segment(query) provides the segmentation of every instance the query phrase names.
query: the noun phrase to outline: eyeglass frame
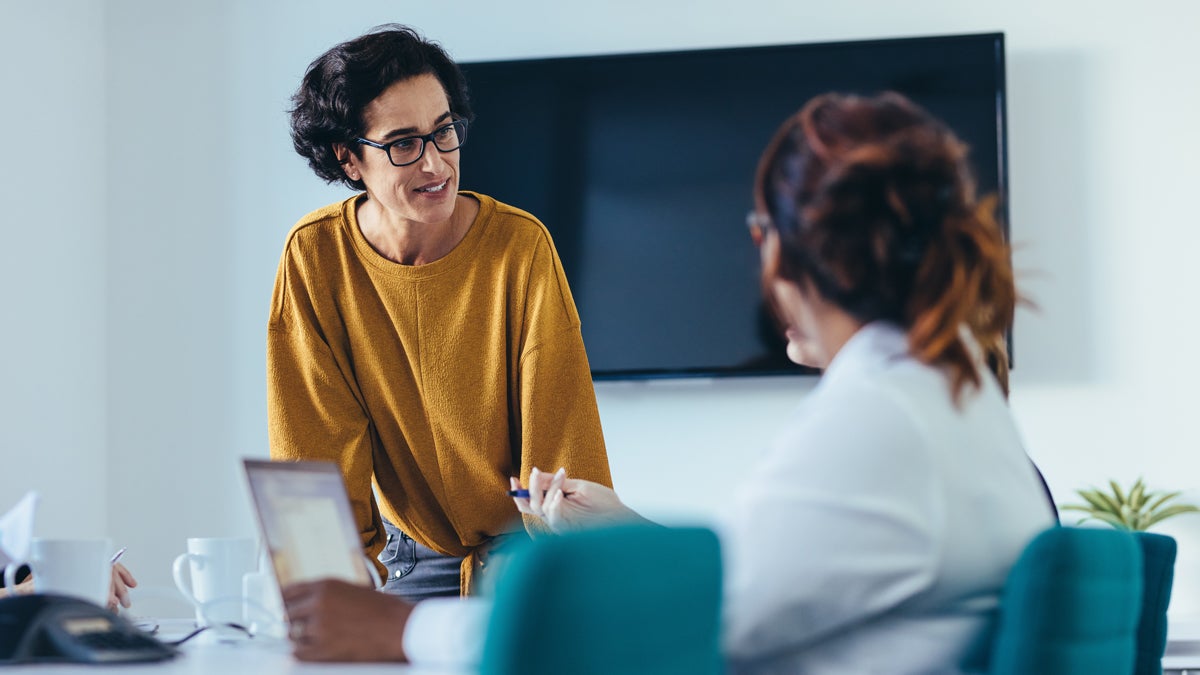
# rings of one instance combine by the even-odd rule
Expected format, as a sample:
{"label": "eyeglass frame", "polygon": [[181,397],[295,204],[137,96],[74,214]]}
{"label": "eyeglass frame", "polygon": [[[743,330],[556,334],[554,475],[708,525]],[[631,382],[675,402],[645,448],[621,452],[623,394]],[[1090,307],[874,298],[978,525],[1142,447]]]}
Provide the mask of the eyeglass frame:
{"label": "eyeglass frame", "polygon": [[[365,145],[383,150],[393,166],[398,167],[408,166],[414,164],[422,159],[429,143],[433,145],[437,151],[444,154],[458,150],[465,145],[469,126],[467,119],[456,119],[435,128],[430,134],[406,136],[387,143],[378,143],[358,136],[353,140],[359,144]],[[391,148],[398,143],[416,140],[421,141],[421,149],[414,159],[399,165],[391,156]],[[457,146],[449,149],[444,149],[436,142],[434,136],[448,127],[456,127],[460,141]]]}
{"label": "eyeglass frame", "polygon": [[768,231],[773,228],[773,224],[769,216],[754,209],[747,211],[745,223],[756,246],[760,245],[765,238]]}

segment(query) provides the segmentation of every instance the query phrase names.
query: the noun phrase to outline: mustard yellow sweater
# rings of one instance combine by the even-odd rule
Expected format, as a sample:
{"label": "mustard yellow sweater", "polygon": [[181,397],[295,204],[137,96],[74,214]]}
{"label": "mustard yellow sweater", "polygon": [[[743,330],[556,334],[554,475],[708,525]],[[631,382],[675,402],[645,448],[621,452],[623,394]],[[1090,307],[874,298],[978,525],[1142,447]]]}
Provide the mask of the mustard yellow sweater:
{"label": "mustard yellow sweater", "polygon": [[[308,214],[290,232],[277,273],[268,328],[268,404],[271,456],[280,460],[332,460],[342,469],[366,553],[374,560],[385,544],[380,512],[419,542],[447,555],[468,556],[496,535],[521,529],[517,511],[507,493],[509,475],[526,480],[532,466],[551,471],[565,465],[570,475],[612,485],[578,316],[556,251],[545,227],[529,214],[479,194],[463,193],[480,201],[480,212],[464,239],[444,258],[421,266],[400,265],[379,255],[361,235],[354,208],[361,195]],[[470,577],[470,558],[464,564],[464,593]]]}

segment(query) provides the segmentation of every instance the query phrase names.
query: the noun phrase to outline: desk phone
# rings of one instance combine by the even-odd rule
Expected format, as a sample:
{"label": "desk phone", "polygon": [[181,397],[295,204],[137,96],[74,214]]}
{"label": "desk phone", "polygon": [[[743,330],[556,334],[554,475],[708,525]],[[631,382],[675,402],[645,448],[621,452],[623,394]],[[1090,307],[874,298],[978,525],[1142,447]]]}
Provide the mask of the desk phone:
{"label": "desk phone", "polygon": [[79,598],[54,594],[31,594],[0,599],[0,665],[18,663],[57,662],[114,663],[158,661],[173,658],[177,651],[134,627],[130,622],[99,606]]}

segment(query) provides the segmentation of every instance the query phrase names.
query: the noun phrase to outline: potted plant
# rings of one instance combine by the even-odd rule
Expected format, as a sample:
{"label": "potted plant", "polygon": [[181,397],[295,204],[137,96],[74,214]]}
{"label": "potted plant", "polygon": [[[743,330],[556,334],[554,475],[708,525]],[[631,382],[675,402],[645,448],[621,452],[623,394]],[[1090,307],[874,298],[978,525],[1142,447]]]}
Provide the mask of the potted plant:
{"label": "potted plant", "polygon": [[1186,513],[1200,511],[1197,506],[1185,503],[1171,503],[1180,496],[1181,491],[1157,492],[1149,490],[1140,476],[1131,487],[1124,491],[1116,481],[1109,480],[1111,492],[1105,492],[1098,489],[1076,490],[1077,494],[1085,500],[1086,504],[1070,504],[1062,506],[1062,510],[1082,511],[1086,514],[1078,523],[1090,520],[1099,520],[1119,529],[1134,531],[1144,531],[1167,518]]}

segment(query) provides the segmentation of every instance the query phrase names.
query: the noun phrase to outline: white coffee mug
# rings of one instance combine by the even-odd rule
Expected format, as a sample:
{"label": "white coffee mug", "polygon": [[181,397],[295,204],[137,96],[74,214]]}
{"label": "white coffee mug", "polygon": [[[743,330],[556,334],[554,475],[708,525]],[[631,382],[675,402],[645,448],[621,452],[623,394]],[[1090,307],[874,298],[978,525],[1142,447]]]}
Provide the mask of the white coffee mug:
{"label": "white coffee mug", "polygon": [[[201,626],[240,622],[243,617],[243,575],[256,570],[257,545],[253,538],[188,538],[187,552],[178,556],[173,563],[173,577],[178,590],[195,608],[196,623]],[[189,577],[189,582],[185,584],[185,576]],[[185,565],[189,572],[185,575]]]}
{"label": "white coffee mug", "polygon": [[[33,571],[34,593],[54,593],[79,597],[103,606],[107,603],[111,578],[111,564],[110,559],[112,544],[110,539],[58,539],[34,538],[31,542],[28,564]],[[14,587],[16,573],[21,563],[14,562],[4,569],[5,587]]]}

